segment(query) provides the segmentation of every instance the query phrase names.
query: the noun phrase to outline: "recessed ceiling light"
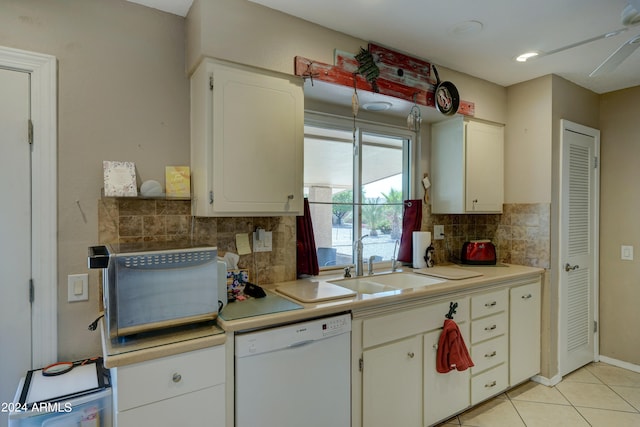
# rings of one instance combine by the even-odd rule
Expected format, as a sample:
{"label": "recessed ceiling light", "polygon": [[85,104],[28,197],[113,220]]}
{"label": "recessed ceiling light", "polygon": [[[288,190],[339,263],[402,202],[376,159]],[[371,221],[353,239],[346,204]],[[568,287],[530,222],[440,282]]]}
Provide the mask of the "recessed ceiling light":
{"label": "recessed ceiling light", "polygon": [[531,51],[522,54],[516,57],[515,60],[519,62],[525,62],[530,59],[534,58],[540,55],[540,52]]}
{"label": "recessed ceiling light", "polygon": [[392,106],[393,105],[389,102],[368,102],[370,103],[366,103],[362,106],[365,110],[370,111],[382,111],[389,110]]}

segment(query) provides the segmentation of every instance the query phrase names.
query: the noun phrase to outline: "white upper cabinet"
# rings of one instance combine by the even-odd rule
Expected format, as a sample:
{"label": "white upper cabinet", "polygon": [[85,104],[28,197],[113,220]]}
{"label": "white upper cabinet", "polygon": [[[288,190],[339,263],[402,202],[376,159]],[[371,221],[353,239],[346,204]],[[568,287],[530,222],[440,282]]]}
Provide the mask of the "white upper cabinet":
{"label": "white upper cabinet", "polygon": [[462,117],[458,117],[432,125],[430,170],[432,214],[502,213],[504,197],[504,126],[497,124],[470,120]]}
{"label": "white upper cabinet", "polygon": [[302,81],[296,77],[207,58],[203,60],[191,77],[191,167],[193,191],[192,210],[194,216],[272,216],[301,214],[303,205],[303,159],[304,103]]}

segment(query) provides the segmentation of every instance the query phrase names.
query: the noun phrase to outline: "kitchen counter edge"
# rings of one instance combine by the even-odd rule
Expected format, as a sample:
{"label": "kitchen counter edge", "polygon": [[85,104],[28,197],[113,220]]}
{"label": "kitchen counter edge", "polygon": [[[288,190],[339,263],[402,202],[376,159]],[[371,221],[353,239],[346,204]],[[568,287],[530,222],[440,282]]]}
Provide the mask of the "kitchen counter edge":
{"label": "kitchen counter edge", "polygon": [[[369,295],[357,294],[356,296],[314,303],[304,303],[289,297],[277,291],[278,286],[294,284],[303,285],[310,282],[326,282],[342,278],[342,276],[316,276],[298,280],[267,285],[262,285],[266,290],[301,305],[302,309],[262,315],[233,320],[226,320],[220,317],[216,320],[220,327],[227,332],[247,331],[300,321],[346,312],[353,312],[391,305],[397,305],[410,302],[419,302],[465,290],[479,290],[515,280],[524,280],[542,275],[546,271],[543,268],[506,264],[507,267],[482,267],[469,270],[482,272],[482,276],[457,280],[446,280],[442,283],[414,289],[406,289],[394,294]],[[411,273],[411,269],[404,271]]]}

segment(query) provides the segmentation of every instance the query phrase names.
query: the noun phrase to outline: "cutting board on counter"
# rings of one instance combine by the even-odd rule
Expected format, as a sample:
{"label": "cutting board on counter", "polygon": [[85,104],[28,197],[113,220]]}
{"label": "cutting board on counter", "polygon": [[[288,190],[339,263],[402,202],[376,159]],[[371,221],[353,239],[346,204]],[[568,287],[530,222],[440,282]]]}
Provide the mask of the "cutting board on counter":
{"label": "cutting board on counter", "polygon": [[356,295],[355,291],[325,282],[310,282],[306,283],[294,283],[282,285],[276,288],[277,291],[296,300],[306,303],[310,303],[326,301],[337,299],[352,297]]}
{"label": "cutting board on counter", "polygon": [[476,271],[456,267],[448,266],[435,266],[430,268],[414,269],[414,273],[447,279],[452,280],[458,280],[482,276],[483,274]]}

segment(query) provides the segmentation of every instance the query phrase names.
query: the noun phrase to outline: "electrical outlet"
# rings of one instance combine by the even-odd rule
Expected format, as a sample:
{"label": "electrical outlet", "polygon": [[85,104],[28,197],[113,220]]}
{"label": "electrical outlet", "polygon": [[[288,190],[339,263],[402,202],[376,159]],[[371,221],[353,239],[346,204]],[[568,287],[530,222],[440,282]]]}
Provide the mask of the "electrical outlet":
{"label": "electrical outlet", "polygon": [[272,232],[268,231],[261,230],[261,231],[253,233],[253,248],[254,252],[268,252],[272,251]]}
{"label": "electrical outlet", "polygon": [[622,245],[621,248],[621,260],[633,260],[633,246],[626,245]]}
{"label": "electrical outlet", "polygon": [[434,225],[434,230],[433,239],[436,240],[440,240],[444,239],[444,225]]}
{"label": "electrical outlet", "polygon": [[88,274],[80,274],[68,275],[68,302],[84,301],[88,300]]}

